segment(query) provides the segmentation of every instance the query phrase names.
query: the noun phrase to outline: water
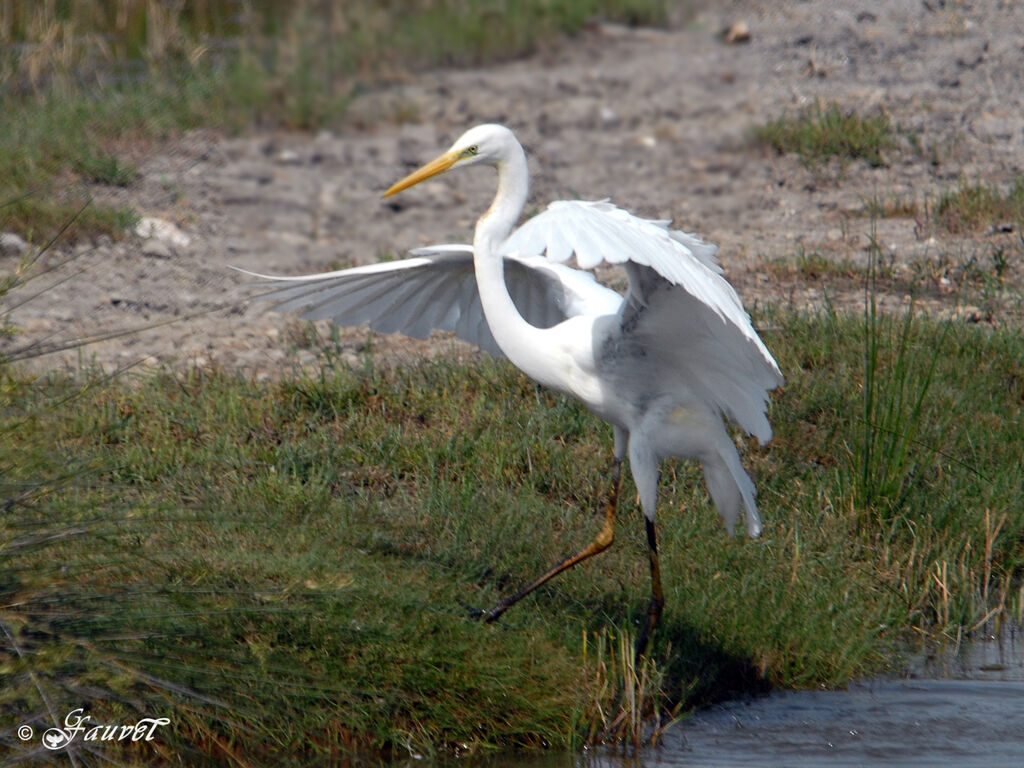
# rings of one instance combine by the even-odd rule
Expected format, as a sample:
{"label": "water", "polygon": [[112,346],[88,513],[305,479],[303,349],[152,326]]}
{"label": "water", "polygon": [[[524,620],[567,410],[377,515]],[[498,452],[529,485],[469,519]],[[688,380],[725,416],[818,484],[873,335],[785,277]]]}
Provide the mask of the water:
{"label": "water", "polygon": [[725,766],[829,766],[835,768],[862,766],[1003,766],[1024,767],[1024,682],[973,680],[882,681],[856,685],[843,692],[800,692],[775,694],[758,701],[726,706],[704,713],[684,724],[668,737],[664,749],[669,759],[661,763],[706,768]]}
{"label": "water", "polygon": [[641,764],[698,768],[714,768],[728,766],[853,768],[860,766],[957,766],[961,768],[1019,768],[1024,765],[1024,650],[1019,629],[1006,629],[1000,636],[920,656],[908,666],[908,679],[878,680],[854,684],[844,691],[779,692],[759,699],[728,703],[700,713],[668,733],[662,748]]}
{"label": "water", "polygon": [[589,755],[496,756],[479,764],[488,768],[735,768],[754,766],[758,768],[934,768],[951,765],[960,768],[1024,768],[1024,645],[1021,628],[1007,628],[1001,636],[921,654],[909,662],[905,679],[881,679],[857,683],[841,691],[777,692],[763,697],[727,703],[702,712],[669,730],[659,748],[625,756],[592,750]]}

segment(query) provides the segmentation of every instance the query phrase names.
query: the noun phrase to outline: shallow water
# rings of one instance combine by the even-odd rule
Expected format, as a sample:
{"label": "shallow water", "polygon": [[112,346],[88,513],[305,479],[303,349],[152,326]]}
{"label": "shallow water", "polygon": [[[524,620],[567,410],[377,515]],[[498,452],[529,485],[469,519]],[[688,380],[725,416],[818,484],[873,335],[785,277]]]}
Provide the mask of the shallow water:
{"label": "shallow water", "polygon": [[850,766],[1024,766],[1024,682],[977,680],[908,680],[862,683],[840,692],[797,692],[776,694],[756,701],[725,706],[703,713],[680,726],[667,738],[663,752],[653,763],[694,766],[828,766],[835,768]]}
{"label": "shallow water", "polygon": [[[1001,635],[920,655],[909,663],[907,679],[886,679],[857,683],[841,691],[780,692],[748,701],[732,702],[704,711],[677,726],[666,736],[663,747],[640,764],[708,768],[720,766],[805,767],[905,766],[1024,767],[1024,650],[1019,629],[1006,628]],[[611,768],[616,761],[601,761]]]}
{"label": "shallow water", "polygon": [[909,661],[905,678],[874,680],[852,684],[846,690],[781,692],[747,700],[729,702],[704,711],[670,729],[659,748],[628,756],[607,753],[585,755],[495,756],[481,764],[491,768],[675,768],[717,768],[753,766],[760,768],[858,768],[862,766],[893,768],[955,766],[959,768],[1024,768],[1024,645],[1021,628],[1006,628],[999,636],[919,654]]}

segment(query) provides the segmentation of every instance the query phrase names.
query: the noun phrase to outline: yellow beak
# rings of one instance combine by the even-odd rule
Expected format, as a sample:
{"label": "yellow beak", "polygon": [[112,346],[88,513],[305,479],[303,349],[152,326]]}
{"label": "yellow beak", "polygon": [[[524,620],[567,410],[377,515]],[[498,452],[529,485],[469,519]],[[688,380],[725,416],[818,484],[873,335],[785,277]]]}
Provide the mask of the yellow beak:
{"label": "yellow beak", "polygon": [[460,153],[448,152],[423,166],[393,185],[382,196],[388,197],[447,170],[459,160]]}

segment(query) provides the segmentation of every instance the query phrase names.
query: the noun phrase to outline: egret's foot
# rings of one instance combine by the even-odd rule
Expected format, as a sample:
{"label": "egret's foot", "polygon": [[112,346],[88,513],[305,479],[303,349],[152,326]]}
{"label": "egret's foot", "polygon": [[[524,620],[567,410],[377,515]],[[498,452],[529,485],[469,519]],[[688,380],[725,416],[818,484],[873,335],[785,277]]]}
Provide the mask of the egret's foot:
{"label": "egret's foot", "polygon": [[[507,609],[509,607],[517,601],[510,598],[502,601],[494,606],[489,610],[484,612],[482,618],[487,623],[492,623],[498,620]],[[518,599],[518,596],[513,596],[517,599]]]}
{"label": "egret's foot", "polygon": [[462,601],[459,601],[460,606],[466,611],[467,618],[471,620],[479,620],[486,619],[489,613],[490,612],[471,605]]}
{"label": "egret's foot", "polygon": [[488,610],[478,608],[462,601],[458,601],[467,614],[467,618],[471,620],[478,620],[490,623],[497,621],[504,612],[510,606],[500,603]]}

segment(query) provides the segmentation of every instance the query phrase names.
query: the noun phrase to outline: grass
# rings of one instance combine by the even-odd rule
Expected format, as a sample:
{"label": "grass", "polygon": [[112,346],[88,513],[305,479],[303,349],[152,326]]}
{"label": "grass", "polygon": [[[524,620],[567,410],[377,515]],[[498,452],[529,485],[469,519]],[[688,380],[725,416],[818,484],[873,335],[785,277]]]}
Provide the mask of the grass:
{"label": "grass", "polygon": [[[137,178],[136,166],[148,145],[197,127],[236,132],[255,126],[310,130],[338,123],[356,92],[425,67],[480,64],[527,54],[561,35],[575,34],[594,16],[636,24],[666,23],[666,0],[533,0],[503,4],[500,14],[488,0],[391,0],[384,4],[371,0],[305,0],[290,4],[246,3],[243,10],[228,0],[173,4],[125,0],[113,6],[99,0],[72,3],[0,4],[0,92],[7,106],[0,114],[0,203],[6,207],[6,227],[38,243],[46,240],[92,197],[95,185],[128,186]],[[98,202],[77,217],[71,237],[120,236],[132,223],[132,211]]]}
{"label": "grass", "polygon": [[916,199],[912,196],[903,196],[891,193],[887,198],[881,198],[876,195],[869,199],[865,198],[863,202],[863,215],[872,219],[901,218],[917,218],[920,214],[920,207]]}
{"label": "grass", "polygon": [[664,732],[675,723],[683,702],[679,699],[670,710],[664,710],[664,692],[667,682],[666,670],[649,657],[635,658],[637,635],[627,630],[612,634],[606,628],[594,633],[592,642],[584,630],[582,652],[583,666],[588,672],[585,690],[589,698],[578,716],[575,728],[585,744],[630,744],[636,749],[645,743],[656,746]]}
{"label": "grass", "polygon": [[808,251],[798,245],[791,259],[776,259],[771,262],[772,272],[780,277],[799,277],[806,280],[817,281],[825,280],[834,281],[855,279],[861,280],[865,269],[848,259],[836,259],[825,255],[818,251]]}
{"label": "grass", "polygon": [[[788,386],[773,398],[776,439],[767,449],[748,445],[745,459],[757,478],[768,532],[759,542],[726,538],[692,465],[667,465],[662,484],[662,555],[668,605],[647,668],[613,667],[644,612],[647,581],[642,525],[624,510],[615,548],[529,597],[494,626],[467,621],[465,605],[486,606],[589,539],[597,525],[611,446],[608,431],[574,403],[538,388],[506,364],[484,360],[454,367],[444,360],[401,369],[334,370],[259,383],[218,369],[114,380],[27,379],[6,368],[0,372],[0,542],[0,663],[7,679],[0,696],[4,722],[46,724],[46,709],[69,710],[88,700],[98,723],[168,715],[158,749],[191,760],[273,762],[298,754],[317,759],[364,749],[395,756],[522,746],[568,746],[594,737],[645,739],[659,718],[744,690],[835,685],[897,665],[893,650],[912,628],[935,636],[973,628],[984,618],[1020,619],[1024,524],[1019,507],[1024,457],[1024,347],[1018,332],[881,317],[866,327],[864,318],[779,312],[766,319]],[[866,434],[904,428],[865,409],[863,391],[902,386],[921,392],[918,358],[934,363],[900,461],[897,493],[874,469],[888,460],[862,449]],[[145,762],[158,758],[148,747],[112,756]],[[876,339],[869,375],[863,346],[868,329]]]}
{"label": "grass", "polygon": [[[870,524],[884,523],[892,512],[898,513],[904,507],[909,485],[918,473],[917,460],[922,452],[912,450],[922,428],[923,410],[939,359],[946,347],[945,338],[954,320],[947,319],[942,326],[943,332],[934,345],[923,346],[915,342],[916,322],[913,304],[907,311],[899,329],[895,328],[891,317],[884,317],[878,312],[876,279],[883,254],[873,231],[870,237],[868,273],[865,288],[864,366],[862,392],[863,415],[856,457],[857,472],[852,476],[853,497],[858,508],[876,513],[866,522]],[[882,366],[882,346],[889,347],[889,364]]]}
{"label": "grass", "polygon": [[773,149],[781,154],[797,154],[808,169],[822,169],[832,161],[837,161],[841,170],[850,161],[862,160],[872,167],[887,165],[886,153],[898,146],[897,135],[887,116],[883,114],[865,117],[852,110],[845,110],[835,103],[823,107],[820,103],[794,114],[784,115],[775,120],[752,128],[751,135],[756,142]]}
{"label": "grass", "polygon": [[936,224],[950,234],[959,235],[977,232],[994,226],[1007,225],[1018,230],[1024,226],[1024,177],[1019,177],[1012,186],[1004,190],[995,185],[962,179],[956,189],[943,193],[933,205],[933,216]]}

